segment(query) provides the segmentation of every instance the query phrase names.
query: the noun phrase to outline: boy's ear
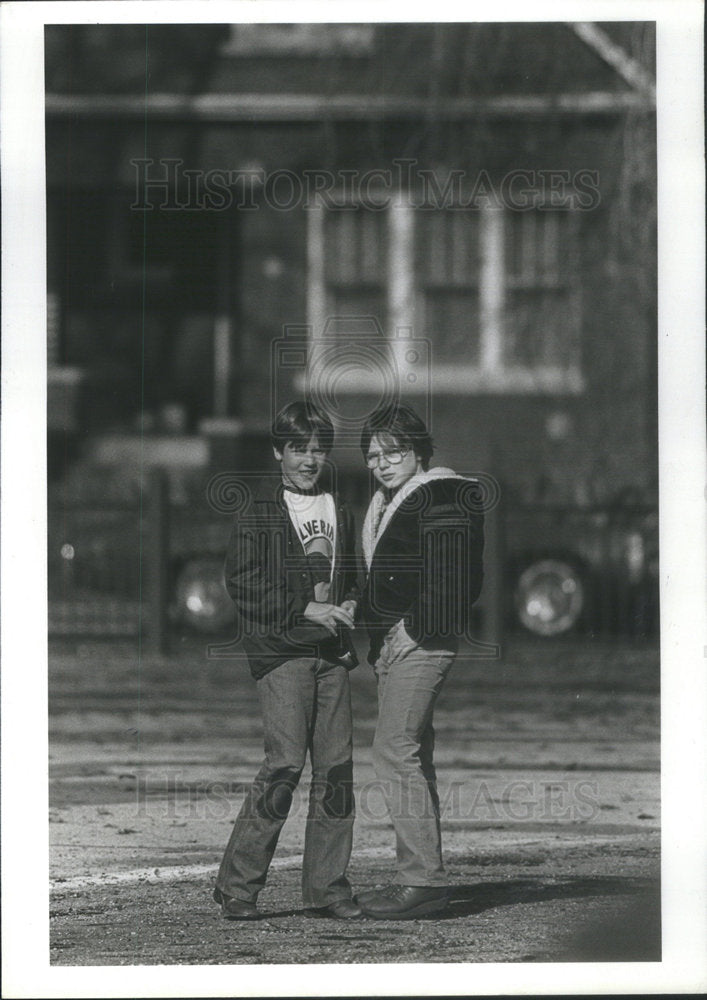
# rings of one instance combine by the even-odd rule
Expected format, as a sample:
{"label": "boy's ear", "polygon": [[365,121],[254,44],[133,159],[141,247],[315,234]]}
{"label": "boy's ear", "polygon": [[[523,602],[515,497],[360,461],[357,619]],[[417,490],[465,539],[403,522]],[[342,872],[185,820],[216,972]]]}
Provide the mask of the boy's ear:
{"label": "boy's ear", "polygon": [[274,445],[273,448],[273,453],[275,458],[278,462],[282,462],[283,455]]}

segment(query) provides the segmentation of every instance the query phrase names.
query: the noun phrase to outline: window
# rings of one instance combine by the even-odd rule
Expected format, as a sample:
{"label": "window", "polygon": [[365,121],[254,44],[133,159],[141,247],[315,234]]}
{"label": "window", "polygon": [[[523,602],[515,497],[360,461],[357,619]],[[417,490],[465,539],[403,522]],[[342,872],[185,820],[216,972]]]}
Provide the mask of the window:
{"label": "window", "polygon": [[579,348],[579,303],[572,277],[578,273],[573,227],[574,216],[565,211],[545,211],[534,209],[521,213],[507,212],[505,220],[505,234],[506,258],[504,355],[506,365],[519,365],[529,369],[554,365],[568,371],[577,363]]}
{"label": "window", "polygon": [[477,366],[480,362],[480,324],[479,299],[480,255],[478,218],[468,212],[444,209],[435,211],[418,211],[415,219],[416,237],[415,282],[417,287],[421,334],[434,343],[434,360],[439,363],[464,363]]}
{"label": "window", "polygon": [[372,315],[382,318],[386,310],[386,288],[385,271],[387,256],[387,234],[386,219],[382,213],[363,206],[349,207],[326,211],[324,222],[325,274],[328,313],[339,316]]}
{"label": "window", "polygon": [[[525,392],[580,392],[583,387],[580,366],[580,301],[575,216],[569,209],[537,208],[522,212],[489,206],[477,208],[432,208],[400,193],[385,204],[317,205],[309,210],[309,319],[315,339],[322,332],[329,317],[373,315],[392,346],[396,330],[403,328],[429,341],[434,391]],[[339,321],[340,336],[346,336],[347,323]]]}
{"label": "window", "polygon": [[242,23],[230,25],[230,35],[222,49],[223,56],[287,55],[291,56],[336,55],[365,56],[373,52],[374,26],[370,24],[312,24],[302,23],[280,24]]}

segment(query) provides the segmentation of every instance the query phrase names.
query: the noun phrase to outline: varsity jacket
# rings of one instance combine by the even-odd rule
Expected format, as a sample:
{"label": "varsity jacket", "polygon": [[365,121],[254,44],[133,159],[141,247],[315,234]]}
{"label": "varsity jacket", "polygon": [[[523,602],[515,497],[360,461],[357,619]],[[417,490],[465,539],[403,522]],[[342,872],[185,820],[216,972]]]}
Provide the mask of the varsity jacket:
{"label": "varsity jacket", "polygon": [[364,522],[362,542],[367,573],[362,602],[362,615],[368,629],[370,640],[369,662],[375,663],[386,632],[401,618],[410,637],[421,646],[455,648],[459,638],[469,633],[471,607],[480,594],[483,577],[483,519],[479,484],[456,475],[452,470],[440,467],[415,475],[392,496],[383,487],[374,494]]}
{"label": "varsity jacket", "polygon": [[[249,485],[249,498],[235,518],[227,550],[224,569],[226,587],[235,605],[239,638],[246,653],[252,675],[257,679],[289,659],[310,656],[336,659],[333,651],[337,641],[326,629],[305,619],[302,614],[308,603],[314,600],[314,582],[311,569],[288,513],[283,497],[284,485],[274,477],[261,480],[253,487]],[[339,604],[348,599],[359,600],[354,552],[354,528],[352,515],[344,503],[335,495],[336,531],[334,573],[330,603]]]}

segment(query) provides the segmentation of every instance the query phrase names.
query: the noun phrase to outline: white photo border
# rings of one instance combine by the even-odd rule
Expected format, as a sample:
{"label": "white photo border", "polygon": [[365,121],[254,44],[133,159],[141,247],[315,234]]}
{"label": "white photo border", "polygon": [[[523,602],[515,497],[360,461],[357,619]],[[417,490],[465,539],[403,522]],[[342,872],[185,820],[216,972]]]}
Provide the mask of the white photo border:
{"label": "white photo border", "polygon": [[[45,24],[270,21],[430,21],[430,10],[391,0],[301,2],[175,1],[53,2],[9,2],[2,6],[2,122],[1,141],[3,192],[2,620],[4,663],[2,693],[3,996],[11,997],[62,997],[233,996],[287,996],[332,995],[335,982],[357,995],[551,994],[699,992],[707,988],[707,787],[705,751],[707,693],[705,611],[704,258],[704,188],[702,3],[691,0],[537,0],[530,15],[526,3],[498,0],[490,12],[494,21],[656,20],[658,57],[659,381],[662,666],[663,956],[661,963],[346,965],[343,979],[336,966],[178,966],[94,968],[49,967],[48,921],[47,738],[45,223],[43,32]],[[436,21],[469,21],[469,4],[441,0],[431,9]]]}

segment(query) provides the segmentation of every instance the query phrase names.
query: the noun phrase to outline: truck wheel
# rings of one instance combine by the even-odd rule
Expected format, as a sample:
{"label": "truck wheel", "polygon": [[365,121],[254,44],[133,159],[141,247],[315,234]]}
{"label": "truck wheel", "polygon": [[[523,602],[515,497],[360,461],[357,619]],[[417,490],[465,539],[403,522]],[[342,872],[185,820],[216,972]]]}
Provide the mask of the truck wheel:
{"label": "truck wheel", "polygon": [[585,604],[584,589],[578,570],[569,563],[554,559],[544,559],[532,563],[521,573],[516,586],[514,596],[516,610],[519,620],[530,631],[537,635],[551,637],[566,633],[576,625]]}
{"label": "truck wheel", "polygon": [[234,608],[223,583],[223,568],[221,559],[202,558],[189,561],[179,573],[176,584],[176,605],[178,621],[193,627],[201,632],[214,633],[223,629],[234,620]]}

